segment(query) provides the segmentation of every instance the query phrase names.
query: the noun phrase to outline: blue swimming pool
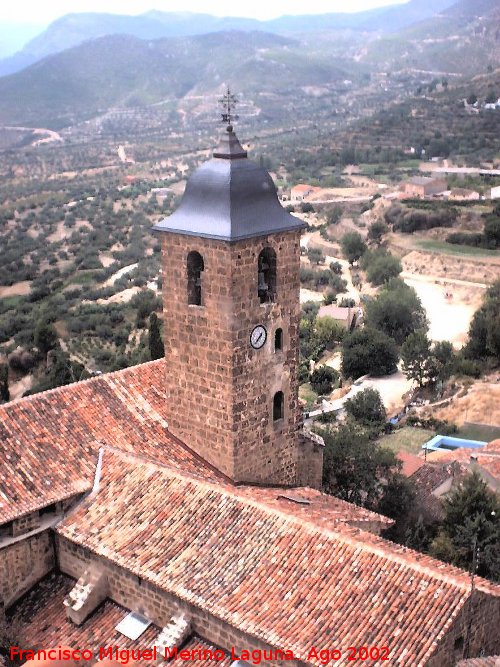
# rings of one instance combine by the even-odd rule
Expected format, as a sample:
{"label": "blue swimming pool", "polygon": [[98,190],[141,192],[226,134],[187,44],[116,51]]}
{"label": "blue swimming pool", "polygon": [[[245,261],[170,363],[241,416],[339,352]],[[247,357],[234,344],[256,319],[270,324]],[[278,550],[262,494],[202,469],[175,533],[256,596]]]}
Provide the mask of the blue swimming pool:
{"label": "blue swimming pool", "polygon": [[434,450],[432,451],[441,450],[453,450],[459,448],[477,449],[486,445],[486,442],[448,436],[435,435],[436,436],[423,445],[421,449]]}

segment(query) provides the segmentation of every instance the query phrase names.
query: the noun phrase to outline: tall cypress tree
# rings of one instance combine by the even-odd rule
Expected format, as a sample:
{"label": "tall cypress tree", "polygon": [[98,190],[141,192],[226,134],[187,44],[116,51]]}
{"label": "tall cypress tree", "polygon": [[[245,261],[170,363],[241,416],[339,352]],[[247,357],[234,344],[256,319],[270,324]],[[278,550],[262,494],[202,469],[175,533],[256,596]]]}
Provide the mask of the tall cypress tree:
{"label": "tall cypress tree", "polygon": [[150,314],[149,323],[149,348],[151,359],[154,360],[159,359],[164,357],[164,345],[161,337],[159,320],[155,312]]}
{"label": "tall cypress tree", "polygon": [[10,399],[10,395],[8,381],[8,366],[5,364],[0,364],[0,402],[8,402]]}

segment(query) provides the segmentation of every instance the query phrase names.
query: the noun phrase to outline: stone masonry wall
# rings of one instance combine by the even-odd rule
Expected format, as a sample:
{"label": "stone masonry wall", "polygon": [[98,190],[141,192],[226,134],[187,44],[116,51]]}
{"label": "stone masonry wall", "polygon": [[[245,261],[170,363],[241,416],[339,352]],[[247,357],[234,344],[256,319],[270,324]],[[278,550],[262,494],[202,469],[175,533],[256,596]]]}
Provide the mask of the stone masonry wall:
{"label": "stone masonry wall", "polygon": [[297,481],[300,486],[306,486],[320,490],[322,486],[323,460],[324,446],[317,444],[309,438],[301,435],[298,442],[297,455],[297,467],[298,477]]}
{"label": "stone masonry wall", "polygon": [[18,519],[13,521],[13,529],[12,533],[14,537],[18,536],[35,529],[40,525],[40,518],[38,512],[33,512],[35,513],[28,514]]}
{"label": "stone masonry wall", "polygon": [[49,531],[44,531],[34,536],[15,543],[0,550],[0,600],[8,607],[27,591],[40,579],[55,567],[55,557],[52,539]]}
{"label": "stone masonry wall", "polygon": [[[140,579],[135,575],[75,544],[64,538],[56,536],[59,567],[62,572],[76,579],[90,566],[104,570],[108,579],[108,595],[112,600],[130,610],[142,613],[161,628],[167,623],[176,612],[183,611],[191,616],[194,633],[229,652],[234,647],[237,656],[242,649],[253,650],[268,650],[272,647],[238,630],[204,610],[184,602],[149,583]],[[295,661],[287,661],[283,666],[296,667]],[[263,661],[264,667],[271,667],[270,663]]]}
{"label": "stone masonry wall", "polygon": [[472,599],[468,600],[432,656],[425,667],[454,667],[463,656],[463,648],[467,641],[468,630],[470,626],[469,649],[469,657],[476,657],[482,655],[500,655],[500,598],[495,598],[488,596],[483,593],[476,591]]}
{"label": "stone masonry wall", "polygon": [[[162,235],[163,253],[162,267],[165,323],[166,390],[169,430],[234,481],[297,484],[297,444],[302,417],[298,401],[298,357],[300,232],[288,232],[232,243],[168,233]],[[274,302],[261,304],[258,295],[258,255],[265,246],[271,246],[277,254],[277,294]],[[195,250],[203,256],[202,289],[202,306],[187,304],[187,254]],[[264,348],[255,351],[250,344],[250,332],[258,324],[264,324],[268,334]],[[273,396],[278,390],[284,393],[284,418],[274,422],[272,414]],[[283,329],[283,350],[274,351],[274,335],[277,328]]]}

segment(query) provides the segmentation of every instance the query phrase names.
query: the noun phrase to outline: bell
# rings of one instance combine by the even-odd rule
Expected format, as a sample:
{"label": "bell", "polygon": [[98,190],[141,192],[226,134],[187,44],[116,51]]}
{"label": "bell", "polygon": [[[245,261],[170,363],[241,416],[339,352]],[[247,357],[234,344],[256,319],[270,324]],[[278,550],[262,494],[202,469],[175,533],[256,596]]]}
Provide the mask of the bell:
{"label": "bell", "polygon": [[259,292],[262,291],[267,291],[268,289],[268,285],[265,281],[264,273],[263,272],[259,272],[258,277],[258,288]]}

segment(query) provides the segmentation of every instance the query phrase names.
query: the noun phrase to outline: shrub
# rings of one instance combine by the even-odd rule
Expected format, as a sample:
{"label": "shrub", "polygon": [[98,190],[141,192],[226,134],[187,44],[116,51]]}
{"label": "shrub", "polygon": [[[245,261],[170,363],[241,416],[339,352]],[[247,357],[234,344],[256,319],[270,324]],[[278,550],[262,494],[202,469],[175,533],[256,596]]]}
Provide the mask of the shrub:
{"label": "shrub", "polygon": [[418,209],[405,209],[399,206],[394,206],[385,213],[385,219],[388,224],[392,224],[394,231],[400,231],[404,233],[412,233],[418,230],[424,230],[439,227],[451,227],[457,218],[457,210],[454,208],[449,208],[442,210],[427,212],[429,211]]}
{"label": "shrub", "polygon": [[341,278],[339,275],[335,274],[329,273],[329,277],[328,282],[329,285],[335,293],[341,293],[346,291],[347,284],[346,280]]}
{"label": "shrub", "polygon": [[308,258],[312,264],[319,264],[325,262],[325,257],[323,253],[319,248],[312,247],[307,249],[307,254]]}
{"label": "shrub", "polygon": [[342,342],[342,374],[346,377],[357,378],[366,374],[377,376],[383,376],[391,373],[396,370],[399,357],[397,346],[394,340],[382,332],[365,326],[365,329],[358,329],[347,335]]}
{"label": "shrub", "polygon": [[446,238],[446,242],[453,244],[463,245],[475,247],[480,247],[484,242],[484,237],[482,233],[473,233],[455,232],[450,234]]}
{"label": "shrub", "polygon": [[367,271],[367,279],[375,286],[381,285],[388,282],[392,278],[398,276],[402,269],[399,259],[389,254],[378,256],[369,264]]}
{"label": "shrub", "polygon": [[367,249],[366,243],[358,232],[348,232],[342,237],[341,242],[342,251],[345,258],[352,264],[362,256]]}
{"label": "shrub", "polygon": [[378,429],[382,428],[387,419],[386,411],[379,392],[371,388],[367,388],[360,392],[345,402],[345,408],[348,414],[358,422],[364,426]]}
{"label": "shrub", "polygon": [[320,395],[324,395],[329,393],[332,391],[334,383],[338,381],[339,375],[333,368],[326,366],[320,366],[314,370],[310,377],[310,382],[314,391]]}

